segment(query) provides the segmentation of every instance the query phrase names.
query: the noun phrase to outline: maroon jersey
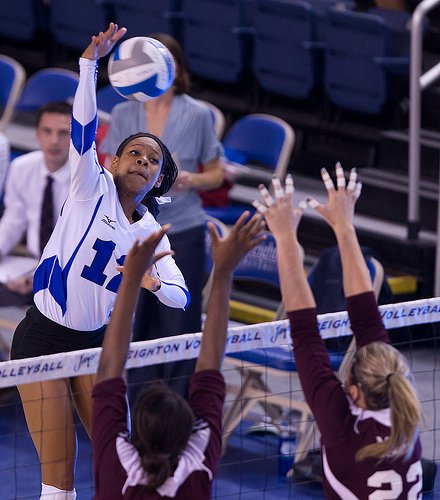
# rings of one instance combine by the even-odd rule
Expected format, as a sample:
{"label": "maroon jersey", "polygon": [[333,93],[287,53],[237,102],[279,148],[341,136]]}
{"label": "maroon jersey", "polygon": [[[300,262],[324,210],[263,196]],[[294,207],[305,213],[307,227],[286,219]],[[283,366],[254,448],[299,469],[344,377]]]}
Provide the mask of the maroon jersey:
{"label": "maroon jersey", "polygon": [[147,491],[148,475],[142,467],[137,450],[130,442],[127,422],[128,416],[128,409],[126,397],[126,386],[122,378],[109,379],[95,385],[93,392],[93,411],[92,434],[93,461],[95,485],[95,500],[144,499],[156,500],[166,498],[208,500],[211,496],[211,483],[221,456],[221,421],[225,392],[224,378],[218,370],[204,370],[191,375],[188,401],[196,417],[193,432],[187,445],[179,458],[178,465],[172,477],[168,478],[162,486],[152,493]]}
{"label": "maroon jersey", "polygon": [[[355,460],[356,452],[365,446],[388,438],[390,434],[390,409],[372,411],[359,409],[346,395],[340,382],[332,370],[327,350],[325,344],[319,335],[315,307],[289,313],[293,344],[297,368],[305,396],[320,429],[324,477],[324,487],[326,498],[349,500],[364,499],[373,500],[396,499],[413,499],[422,498],[421,441],[417,438],[412,448],[407,451],[406,456],[388,457],[383,460],[369,458],[359,462]],[[389,342],[389,337],[381,321],[373,292],[369,292],[347,298],[347,309],[351,323],[351,327],[359,347],[375,341]]]}

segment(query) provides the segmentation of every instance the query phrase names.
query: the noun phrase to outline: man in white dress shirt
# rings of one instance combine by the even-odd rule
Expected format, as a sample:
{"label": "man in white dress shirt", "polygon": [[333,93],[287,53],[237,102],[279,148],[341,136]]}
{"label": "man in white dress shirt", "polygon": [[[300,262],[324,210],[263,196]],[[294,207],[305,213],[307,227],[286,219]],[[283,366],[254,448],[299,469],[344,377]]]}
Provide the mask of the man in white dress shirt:
{"label": "man in white dress shirt", "polygon": [[9,142],[7,138],[4,134],[0,132],[0,206],[2,203],[4,191],[4,186],[10,160],[10,147]]}
{"label": "man in white dress shirt", "polygon": [[[5,209],[0,222],[0,261],[12,251],[26,237],[27,252],[36,258],[40,257],[42,248],[45,244],[40,233],[41,222],[44,217],[43,199],[49,177],[51,176],[53,225],[68,195],[70,180],[69,148],[70,140],[71,105],[63,102],[45,104],[39,111],[37,119],[36,134],[40,149],[21,156],[11,162],[5,188],[4,201]],[[32,290],[33,272],[25,272],[24,274],[0,284],[0,306],[17,306],[32,303]],[[51,222],[50,229],[54,229]]]}

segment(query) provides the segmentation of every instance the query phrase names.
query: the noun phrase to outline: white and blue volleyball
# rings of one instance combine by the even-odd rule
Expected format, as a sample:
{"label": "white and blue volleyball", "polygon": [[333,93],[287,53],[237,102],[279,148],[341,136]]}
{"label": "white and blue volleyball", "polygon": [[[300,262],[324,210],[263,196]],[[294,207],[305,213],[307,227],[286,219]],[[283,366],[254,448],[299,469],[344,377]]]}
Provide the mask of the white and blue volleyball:
{"label": "white and blue volleyball", "polygon": [[173,82],[175,71],[174,59],[168,49],[159,41],[149,37],[133,37],[122,42],[111,55],[108,64],[108,74],[110,82],[114,89],[125,98],[144,102],[155,98],[166,92]]}

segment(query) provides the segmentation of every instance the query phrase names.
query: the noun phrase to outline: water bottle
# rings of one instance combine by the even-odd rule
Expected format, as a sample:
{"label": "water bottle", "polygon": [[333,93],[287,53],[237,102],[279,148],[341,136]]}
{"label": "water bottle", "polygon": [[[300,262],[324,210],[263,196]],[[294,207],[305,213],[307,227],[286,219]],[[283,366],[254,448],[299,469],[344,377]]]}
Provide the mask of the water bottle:
{"label": "water bottle", "polygon": [[278,474],[285,477],[287,473],[291,468],[293,464],[295,452],[295,434],[284,431],[280,434],[279,443],[278,468]]}

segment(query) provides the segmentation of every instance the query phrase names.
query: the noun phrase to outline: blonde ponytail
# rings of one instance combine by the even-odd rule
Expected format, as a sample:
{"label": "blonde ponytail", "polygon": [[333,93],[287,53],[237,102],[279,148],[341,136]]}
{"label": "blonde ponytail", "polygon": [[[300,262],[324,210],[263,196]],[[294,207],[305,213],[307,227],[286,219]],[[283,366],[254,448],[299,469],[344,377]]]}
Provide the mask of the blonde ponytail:
{"label": "blonde ponytail", "polygon": [[358,384],[363,392],[367,409],[372,410],[378,410],[390,407],[391,414],[391,430],[389,438],[381,442],[370,444],[360,449],[356,455],[356,460],[360,461],[369,458],[396,458],[411,453],[417,434],[422,413],[420,403],[414,388],[410,380],[410,370],[404,357],[401,353],[391,346],[382,342],[373,342],[363,347],[357,351],[353,361],[351,373],[352,383]]}

